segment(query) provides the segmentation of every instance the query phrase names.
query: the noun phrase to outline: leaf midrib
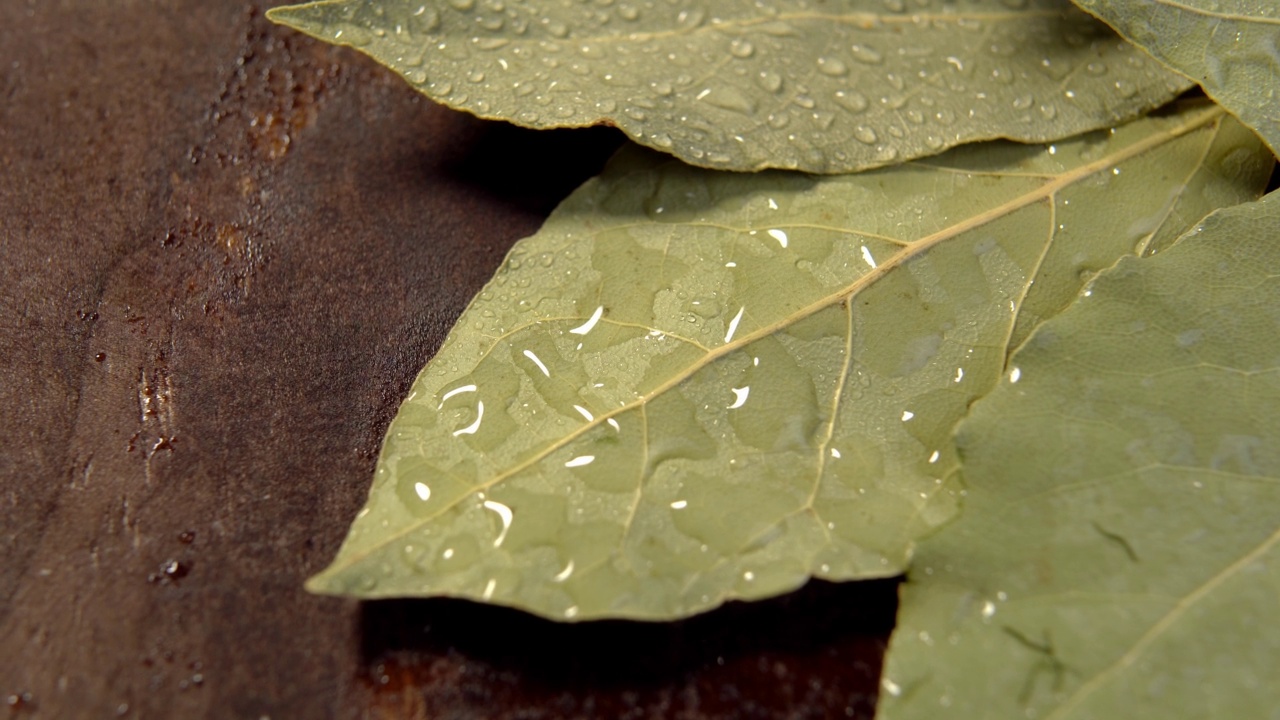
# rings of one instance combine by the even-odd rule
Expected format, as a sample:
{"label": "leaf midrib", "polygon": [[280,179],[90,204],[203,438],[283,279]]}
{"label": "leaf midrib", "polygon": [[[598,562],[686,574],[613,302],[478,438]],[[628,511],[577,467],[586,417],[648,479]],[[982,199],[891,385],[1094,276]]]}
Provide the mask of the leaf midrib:
{"label": "leaf midrib", "polygon": [[523,472],[612,418],[641,406],[676,387],[713,362],[835,304],[851,298],[898,267],[938,245],[1030,205],[1051,198],[1063,189],[1123,162],[1220,120],[1227,114],[1222,107],[1215,105],[1180,123],[1095,160],[1058,175],[1043,185],[953,225],[921,238],[883,261],[875,268],[846,286],[786,316],[711,350],[670,379],[635,400],[603,413],[505,471],[473,487],[469,492],[431,514],[405,525],[403,529],[368,547],[358,554],[348,555],[341,566],[342,554],[320,576],[338,574],[418,530],[460,504],[462,500]]}

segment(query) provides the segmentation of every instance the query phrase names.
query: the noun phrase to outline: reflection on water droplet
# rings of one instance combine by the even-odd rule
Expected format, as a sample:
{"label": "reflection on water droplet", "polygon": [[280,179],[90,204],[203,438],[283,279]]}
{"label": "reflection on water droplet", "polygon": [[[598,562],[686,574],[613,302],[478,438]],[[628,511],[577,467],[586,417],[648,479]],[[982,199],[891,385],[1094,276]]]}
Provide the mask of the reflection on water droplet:
{"label": "reflection on water droplet", "polygon": [[496,588],[496,578],[491,578],[487,583],[485,588],[482,594],[482,598],[487,601],[491,599]]}
{"label": "reflection on water droplet", "polygon": [[742,318],[745,310],[745,306],[742,306],[730,322],[724,340],[725,344],[731,342],[733,337]]}
{"label": "reflection on water droplet", "polygon": [[589,422],[594,421],[594,417],[592,413],[586,408],[580,405],[574,405],[573,407]]}
{"label": "reflection on water droplet", "polygon": [[935,464],[939,460],[940,456],[940,451],[934,450],[927,461],[931,464]]}
{"label": "reflection on water droplet", "polygon": [[750,387],[746,386],[741,388],[730,388],[736,398],[731,405],[727,406],[727,409],[736,409],[742,407],[747,400],[750,392]]}
{"label": "reflection on water droplet", "polygon": [[864,260],[872,269],[876,268],[877,264],[870,250],[867,246],[863,245],[861,248],[861,253]]}
{"label": "reflection on water droplet", "polygon": [[1020,381],[1021,375],[1021,371],[1019,367],[1015,367],[1011,369],[1009,375],[1009,379],[1010,383],[1016,383]]}
{"label": "reflection on water droplet", "polygon": [[569,468],[582,467],[590,464],[595,461],[595,456],[591,455],[584,455],[575,457],[565,463],[564,466]]}
{"label": "reflection on water droplet", "polygon": [[766,232],[777,241],[785,249],[788,245],[788,238],[787,233],[779,229],[771,229]]}
{"label": "reflection on water droplet", "polygon": [[575,563],[573,559],[570,559],[567,564],[566,567],[553,577],[553,581],[558,583],[563,582],[569,578],[572,574],[574,569]]}
{"label": "reflection on water droplet", "polygon": [[546,365],[542,362],[540,358],[530,350],[524,350],[523,355],[532,361],[546,377],[550,378],[550,372]]}
{"label": "reflection on water droplet", "polygon": [[996,607],[994,603],[990,601],[985,601],[982,610],[982,618],[989,620],[996,612]]}
{"label": "reflection on water droplet", "polygon": [[903,422],[909,421],[914,417],[914,413],[910,411],[903,411],[901,418]]}
{"label": "reflection on water droplet", "polygon": [[513,518],[512,510],[507,505],[490,500],[483,501],[483,507],[496,513],[499,517],[502,523],[502,527],[498,536],[493,543],[493,547],[499,547],[505,539]]}
{"label": "reflection on water droplet", "polygon": [[484,405],[483,401],[477,401],[477,416],[473,423],[466,427],[451,433],[455,437],[466,434],[473,434],[480,428],[484,413]]}
{"label": "reflection on water droplet", "polygon": [[429,500],[431,495],[431,490],[425,483],[419,482],[415,482],[414,489],[416,494],[424,502]]}
{"label": "reflection on water droplet", "polygon": [[682,509],[686,508],[688,504],[686,500],[677,500],[669,504],[672,509]]}

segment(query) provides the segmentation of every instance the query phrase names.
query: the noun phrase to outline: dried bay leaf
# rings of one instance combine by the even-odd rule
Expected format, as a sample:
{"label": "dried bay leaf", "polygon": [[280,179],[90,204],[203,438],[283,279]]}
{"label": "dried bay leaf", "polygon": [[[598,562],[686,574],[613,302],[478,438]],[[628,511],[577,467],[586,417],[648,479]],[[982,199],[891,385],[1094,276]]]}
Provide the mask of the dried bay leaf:
{"label": "dried bay leaf", "polygon": [[1280,260],[1280,193],[1217,212],[1168,250],[1148,259],[1127,258],[1097,278],[1086,298],[1040,327],[1011,363],[1017,370],[975,408],[958,430],[967,494],[960,519],[919,545],[888,654],[878,717],[887,719],[954,717],[1118,718],[1258,718],[1272,716],[1280,703],[1275,671],[1280,655]]}
{"label": "dried bay leaf", "polygon": [[709,609],[730,598],[761,598],[794,589],[811,576],[840,580],[902,573],[914,540],[953,515],[956,489],[945,482],[955,461],[950,432],[969,404],[998,383],[1007,355],[1039,322],[1070,303],[1089,276],[1130,252],[1163,245],[1212,208],[1257,197],[1273,161],[1260,142],[1219,108],[1202,104],[1048,147],[1007,144],[960,148],[937,158],[851,176],[718,174],[631,147],[561,205],[536,235],[520,242],[417,380],[388,431],[370,496],[333,564],[307,584],[311,591],[367,597],[450,595],[510,605],[559,620],[616,617],[670,619]]}
{"label": "dried bay leaf", "polygon": [[399,73],[423,93],[451,107],[536,128],[614,124],[638,142],[701,166],[737,170],[784,168],[826,173],[847,172],[934,154],[961,143],[996,137],[1041,143],[1112,125],[1163,104],[1191,85],[1064,0],[928,0],[917,2],[862,0],[830,8],[800,0],[785,0],[768,8],[744,1],[690,2],[623,0],[609,4],[559,0],[528,2],[517,0],[328,0],[271,10],[270,18],[326,41],[353,46]]}
{"label": "dried bay leaf", "polygon": [[1268,0],[1076,0],[1076,4],[1114,26],[1119,32],[1173,69],[1202,85],[1206,93],[1259,133],[1275,152],[1280,154],[1280,3]]}

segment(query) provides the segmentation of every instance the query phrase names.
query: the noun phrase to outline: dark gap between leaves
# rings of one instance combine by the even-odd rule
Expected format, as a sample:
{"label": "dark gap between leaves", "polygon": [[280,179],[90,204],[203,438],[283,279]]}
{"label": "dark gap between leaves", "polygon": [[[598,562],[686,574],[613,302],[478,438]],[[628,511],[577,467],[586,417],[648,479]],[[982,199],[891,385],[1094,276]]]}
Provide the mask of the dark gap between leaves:
{"label": "dark gap between leaves", "polygon": [[885,580],[843,583],[812,581],[793,593],[760,602],[732,602],[705,614],[674,622],[600,621],[564,625],[518,611],[453,599],[407,599],[364,602],[361,608],[362,678],[375,694],[373,717],[535,718],[773,718],[872,717],[885,648],[895,620],[899,577]]}

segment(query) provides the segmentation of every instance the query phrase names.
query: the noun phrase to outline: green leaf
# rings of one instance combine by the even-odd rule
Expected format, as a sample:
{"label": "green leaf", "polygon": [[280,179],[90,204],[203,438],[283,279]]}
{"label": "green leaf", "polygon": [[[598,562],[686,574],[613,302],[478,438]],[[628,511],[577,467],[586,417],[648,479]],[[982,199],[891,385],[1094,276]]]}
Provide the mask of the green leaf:
{"label": "green leaf", "polygon": [[914,560],[887,661],[879,718],[1013,718],[1272,718],[1280,702],[1275,673],[1280,654],[1280,247],[1280,193],[1264,200],[1216,212],[1174,246],[1150,259],[1127,258],[1100,276],[1076,305],[1041,326],[1016,356],[1005,382],[977,405],[958,431],[967,496],[960,519],[922,543]]}
{"label": "green leaf", "polygon": [[581,2],[577,0],[333,0],[272,10],[268,17],[326,41],[353,46],[401,74],[421,92],[451,107],[536,128],[611,124],[639,142],[700,166],[738,170],[785,168],[827,173],[847,172],[933,154],[963,142],[1002,137],[1039,143],[1109,126],[1160,105],[1191,85],[1064,0],[863,0],[831,8],[801,0],[787,0],[767,6],[743,0]]}
{"label": "green leaf", "polygon": [[1042,319],[1070,303],[1090,274],[1135,250],[1162,245],[1212,208],[1257,197],[1272,160],[1254,136],[1217,107],[1202,104],[1046,148],[1007,144],[962,148],[932,160],[851,176],[745,175],[702,170],[632,147],[560,206],[538,234],[519,243],[417,380],[389,429],[368,502],[333,564],[308,583],[312,591],[362,596],[453,595],[512,605],[553,618],[675,618],[711,608],[729,598],[761,598],[794,589],[812,575],[839,580],[900,574],[914,539],[952,517],[955,496],[944,480],[953,464],[950,432],[969,404],[997,383],[1007,355]]}
{"label": "green leaf", "polygon": [[1260,134],[1275,153],[1280,154],[1280,3],[1272,0],[1076,0],[1077,5],[1101,18],[1166,65],[1202,85],[1206,93]]}

